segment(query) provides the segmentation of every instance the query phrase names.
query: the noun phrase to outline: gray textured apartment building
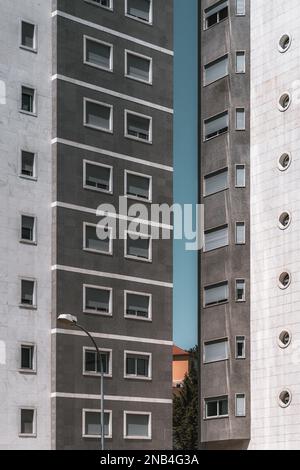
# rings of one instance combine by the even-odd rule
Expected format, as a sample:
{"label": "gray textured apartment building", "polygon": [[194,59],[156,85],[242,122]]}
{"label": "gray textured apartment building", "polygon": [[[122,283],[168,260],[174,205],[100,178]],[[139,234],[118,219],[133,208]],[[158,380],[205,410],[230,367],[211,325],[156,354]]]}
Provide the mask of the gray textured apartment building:
{"label": "gray textured apartment building", "polygon": [[[19,0],[11,1],[1,0],[0,36],[2,47],[0,53],[0,141],[2,177],[0,187],[0,273],[1,298],[0,331],[0,449],[95,449],[100,447],[100,365],[89,339],[80,331],[56,322],[60,314],[76,314],[79,323],[93,334],[100,349],[105,375],[105,444],[108,449],[167,449],[172,447],[172,396],[171,379],[172,343],[172,240],[154,240],[150,236],[137,238],[113,239],[113,230],[100,229],[102,216],[95,214],[99,204],[109,204],[116,208],[115,220],[119,222],[119,196],[125,197],[129,206],[140,202],[150,208],[152,204],[172,204],[173,0],[145,0]],[[99,240],[97,227],[105,233]]]}

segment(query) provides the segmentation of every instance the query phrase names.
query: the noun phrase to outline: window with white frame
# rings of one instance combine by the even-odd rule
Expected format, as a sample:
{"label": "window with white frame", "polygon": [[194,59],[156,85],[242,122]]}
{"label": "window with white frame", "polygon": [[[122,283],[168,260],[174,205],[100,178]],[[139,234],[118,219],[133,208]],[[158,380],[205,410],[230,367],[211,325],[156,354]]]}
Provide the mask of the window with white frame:
{"label": "window with white frame", "polygon": [[221,339],[219,340],[209,341],[204,343],[204,363],[209,363],[223,361],[228,359],[228,353],[229,355],[228,346],[228,339]]}
{"label": "window with white frame", "polygon": [[134,412],[130,411],[124,411],[124,439],[151,439],[151,413]]}
{"label": "window with white frame", "polygon": [[21,303],[20,301],[21,306],[28,307],[36,307],[36,281],[34,280],[25,279],[21,279]]}
{"label": "window with white frame", "polygon": [[228,111],[225,112],[217,115],[208,119],[204,120],[204,133],[205,139],[206,141],[223,134],[229,131],[229,118]]}
{"label": "window with white frame", "polygon": [[152,299],[150,294],[142,294],[133,292],[125,291],[125,316],[136,319],[151,319],[152,315],[151,309],[152,305]]}
{"label": "window with white frame", "polygon": [[236,165],[236,167],[235,172],[236,170],[235,179],[236,184],[235,184],[237,188],[244,188],[246,185],[246,174],[245,165]]}
{"label": "window with white frame", "polygon": [[152,23],[152,0],[125,0],[125,7],[126,15],[134,19],[139,20],[146,23]]}
{"label": "window with white frame", "polygon": [[103,288],[92,286],[84,285],[84,312],[89,313],[112,315],[112,289]]}
{"label": "window with white frame", "polygon": [[20,176],[32,179],[36,178],[36,158],[34,153],[22,150],[21,151],[21,167]]}
{"label": "window with white frame", "polygon": [[207,419],[212,418],[221,418],[227,416],[228,416],[228,396],[224,396],[222,397],[210,398],[205,400],[205,416]]}
{"label": "window with white frame", "polygon": [[36,92],[34,88],[31,88],[26,86],[22,86],[21,89],[21,111],[30,114],[36,114]]}
{"label": "window with white frame", "polygon": [[[82,414],[83,412],[83,420],[82,418],[83,426],[82,435],[86,438],[101,438],[101,410],[83,409]],[[104,435],[107,439],[112,437],[112,423],[111,421],[112,415],[111,411],[106,411],[105,409],[104,414]]]}
{"label": "window with white frame", "polygon": [[111,166],[101,164],[84,160],[84,169],[83,173],[84,177],[84,188],[102,192],[112,193],[113,181],[113,170]]}
{"label": "window with white frame", "polygon": [[236,394],[235,407],[235,415],[238,417],[245,417],[246,415],[246,398],[245,394]]}
{"label": "window with white frame", "polygon": [[21,21],[21,47],[28,50],[32,51],[36,51],[37,47],[37,43],[36,32],[37,29],[35,24],[27,22],[28,21]]}
{"label": "window with white frame", "polygon": [[245,130],[246,126],[245,108],[236,108],[236,130]]}
{"label": "window with white frame", "polygon": [[152,197],[152,178],[149,176],[136,173],[135,172],[125,171],[125,192],[126,196],[128,196],[132,198],[141,199],[145,201],[151,201]]}
{"label": "window with white frame", "polygon": [[237,245],[242,245],[246,243],[246,235],[245,226],[245,222],[236,222],[236,227],[235,240]]}
{"label": "window with white frame", "polygon": [[84,63],[88,65],[108,71],[112,71],[113,67],[113,46],[110,44],[90,37],[84,36]]}
{"label": "window with white frame", "polygon": [[113,131],[113,106],[109,105],[92,100],[84,99],[84,126],[90,127],[94,129],[112,133]]}
{"label": "window with white frame", "polygon": [[152,59],[148,57],[126,50],[125,53],[125,76],[145,83],[152,84]]}
{"label": "window with white frame", "polygon": [[237,51],[236,54],[236,73],[239,74],[244,74],[246,71],[246,55],[245,51]]}
{"label": "window with white frame", "polygon": [[216,24],[217,24],[227,18],[228,18],[229,12],[228,0],[221,0],[205,10],[205,29],[207,29]]}
{"label": "window with white frame", "polygon": [[126,137],[145,142],[152,143],[152,118],[150,117],[131,112],[125,110],[125,135]]}
{"label": "window with white frame", "polygon": [[204,239],[204,251],[207,252],[223,247],[227,246],[229,242],[228,225],[226,225],[217,228],[206,231],[205,230]]}
{"label": "window with white frame", "polygon": [[111,376],[112,372],[111,361],[111,350],[100,350],[101,362],[100,362],[98,354],[96,350],[92,348],[84,348],[83,353],[83,375],[100,375],[103,368],[103,374],[107,376]]}
{"label": "window with white frame", "polygon": [[24,407],[20,409],[20,429],[19,434],[20,436],[29,437],[35,437],[36,435],[36,410],[37,409]]}
{"label": "window with white frame", "polygon": [[85,223],[84,226],[84,250],[88,251],[111,255],[112,253],[112,228],[104,226]]}
{"label": "window with white frame", "polygon": [[34,216],[22,215],[21,216],[21,241],[24,242],[31,243],[35,243],[36,241],[36,219]]}
{"label": "window with white frame", "polygon": [[220,283],[214,285],[205,287],[204,290],[205,298],[204,302],[205,307],[221,304],[228,301],[229,297],[229,292],[228,281]]}
{"label": "window with white frame", "polygon": [[228,75],[228,54],[226,54],[226,55],[211,62],[206,65],[205,65],[204,69],[205,75],[204,77],[205,85],[208,85],[213,82]]}
{"label": "window with white frame", "polygon": [[134,352],[129,351],[125,351],[124,355],[125,365],[124,363],[125,370],[125,378],[145,379],[151,378],[151,354]]}
{"label": "window with white frame", "polygon": [[20,349],[21,356],[20,359],[20,369],[23,371],[35,371],[36,357],[35,359],[36,354],[35,349],[35,345],[26,343],[25,344],[21,344]]}
{"label": "window with white frame", "polygon": [[235,0],[236,2],[236,15],[239,16],[245,16],[246,12],[246,9],[245,0]]}
{"label": "window with white frame", "polygon": [[112,9],[113,7],[113,0],[84,0],[88,3],[94,4],[101,7],[109,9]]}
{"label": "window with white frame", "polygon": [[151,237],[131,232],[126,232],[125,247],[125,256],[129,258],[136,259],[144,261],[152,261],[152,242]]}
{"label": "window with white frame", "polygon": [[208,196],[227,189],[228,187],[228,170],[227,168],[217,171],[205,176],[204,179],[204,196]]}
{"label": "window with white frame", "polygon": [[236,339],[236,359],[245,359],[246,357],[246,341],[245,336],[237,336]]}
{"label": "window with white frame", "polygon": [[236,280],[236,301],[239,302],[245,302],[246,298],[245,285],[245,280],[239,279],[240,280]]}

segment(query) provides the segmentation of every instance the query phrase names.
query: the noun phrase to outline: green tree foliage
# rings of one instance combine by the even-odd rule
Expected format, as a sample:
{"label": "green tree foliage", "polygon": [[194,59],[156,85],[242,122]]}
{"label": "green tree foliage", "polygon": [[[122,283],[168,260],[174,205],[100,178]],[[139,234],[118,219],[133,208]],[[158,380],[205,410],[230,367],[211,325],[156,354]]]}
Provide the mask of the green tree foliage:
{"label": "green tree foliage", "polygon": [[190,371],[185,377],[182,388],[178,394],[174,394],[173,405],[173,446],[175,450],[196,450],[198,447],[198,384],[198,348],[196,347],[190,351],[191,357]]}

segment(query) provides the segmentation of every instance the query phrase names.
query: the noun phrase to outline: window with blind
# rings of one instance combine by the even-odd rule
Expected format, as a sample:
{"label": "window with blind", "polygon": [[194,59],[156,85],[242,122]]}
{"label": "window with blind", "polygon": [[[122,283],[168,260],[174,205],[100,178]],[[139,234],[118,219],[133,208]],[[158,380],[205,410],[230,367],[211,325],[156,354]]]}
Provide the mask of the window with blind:
{"label": "window with blind", "polygon": [[204,293],[204,303],[205,307],[221,304],[228,301],[229,297],[229,292],[228,281],[214,285],[206,287],[205,286]]}
{"label": "window with blind", "polygon": [[227,189],[228,187],[228,169],[226,168],[210,174],[205,176],[204,179],[204,196],[208,196],[213,194]]}
{"label": "window with blind", "polygon": [[85,37],[84,38],[84,63],[101,69],[108,70],[112,70],[112,52],[113,50],[112,45],[97,40],[93,38]]}
{"label": "window with blind", "polygon": [[215,81],[228,75],[228,55],[226,55],[222,57],[205,65],[204,69],[205,73],[204,82],[205,80],[205,85],[207,85]]}
{"label": "window with blind", "polygon": [[204,251],[207,252],[223,247],[228,245],[229,242],[228,225],[226,225],[210,230],[206,231],[204,235]]}
{"label": "window with blind", "polygon": [[127,171],[125,173],[126,191],[126,195],[133,198],[142,199],[145,201],[151,201],[151,177],[144,175]]}
{"label": "window with blind", "polygon": [[236,165],[236,187],[239,188],[244,188],[246,185],[246,176],[245,165]]}
{"label": "window with blind", "polygon": [[85,188],[103,192],[112,192],[112,167],[95,163],[84,161],[84,186]]}
{"label": "window with blind", "polygon": [[239,16],[244,16],[246,12],[246,9],[245,0],[236,0],[236,15]]}
{"label": "window with blind", "polygon": [[227,339],[224,339],[220,340],[212,341],[204,343],[204,363],[209,363],[214,362],[223,361],[228,359],[228,341]]}
{"label": "window with blind", "polygon": [[205,29],[207,29],[220,22],[227,18],[228,18],[229,12],[228,0],[223,0],[221,1],[216,3],[209,8],[208,7],[205,11]]}
{"label": "window with blind", "polygon": [[236,225],[236,244],[245,244],[246,240],[245,227],[245,223],[243,222],[237,222]]}
{"label": "window with blind", "polygon": [[36,177],[36,161],[35,154],[31,152],[29,152],[22,150],[21,153],[21,172],[20,176],[28,178],[33,179]]}
{"label": "window with blind", "polygon": [[149,117],[135,113],[130,112],[125,110],[125,136],[137,140],[147,142],[152,142],[152,119]]}
{"label": "window with blind", "polygon": [[237,108],[236,111],[236,130],[245,130],[246,125],[245,118],[245,109],[243,108]]}
{"label": "window with blind", "polygon": [[125,292],[125,316],[128,317],[138,319],[151,319],[151,294],[142,294],[131,292]]}
{"label": "window with blind", "polygon": [[108,315],[112,315],[112,293],[110,289],[105,289],[89,286],[84,286],[84,311],[88,313],[104,314]]}
{"label": "window with blind", "polygon": [[246,71],[246,56],[244,51],[237,51],[236,54],[236,73],[241,74],[245,73]]}
{"label": "window with blind", "polygon": [[229,131],[229,116],[228,111],[225,112],[217,115],[204,121],[204,133],[205,139],[206,141],[223,134]]}
{"label": "window with blind", "polygon": [[139,20],[147,23],[151,23],[152,21],[152,0],[126,0],[126,15],[127,15],[137,20]]}
{"label": "window with blind", "polygon": [[126,68],[125,73],[126,77],[134,79],[143,82],[148,83],[152,83],[152,60],[148,57],[138,54],[127,51],[125,51],[125,60]]}
{"label": "window with blind", "polygon": [[124,414],[125,425],[124,426],[124,439],[151,439],[151,413],[134,413],[125,411]]}
{"label": "window with blind", "polygon": [[90,100],[84,99],[84,124],[89,127],[100,130],[108,132],[112,132],[113,125],[112,122],[112,117],[113,111],[112,106],[108,105],[98,102]]}
{"label": "window with blind", "polygon": [[[101,411],[87,410],[83,410],[83,437],[95,437],[99,438],[101,435]],[[111,412],[105,411],[104,414],[104,435],[107,437],[111,437]]]}
{"label": "window with blind", "polygon": [[236,404],[235,409],[236,413],[235,413],[237,417],[242,417],[246,416],[246,399],[245,394],[237,394],[236,397]]}
{"label": "window with blind", "polygon": [[151,261],[151,255],[152,257],[151,248],[151,239],[147,237],[139,237],[139,234],[136,233],[132,234],[128,232],[125,243],[126,251],[126,257],[136,259],[147,261]]}
{"label": "window with blind", "polygon": [[112,232],[111,228],[103,226],[90,224],[85,223],[84,226],[84,250],[101,253],[109,255],[113,254],[112,253]]}

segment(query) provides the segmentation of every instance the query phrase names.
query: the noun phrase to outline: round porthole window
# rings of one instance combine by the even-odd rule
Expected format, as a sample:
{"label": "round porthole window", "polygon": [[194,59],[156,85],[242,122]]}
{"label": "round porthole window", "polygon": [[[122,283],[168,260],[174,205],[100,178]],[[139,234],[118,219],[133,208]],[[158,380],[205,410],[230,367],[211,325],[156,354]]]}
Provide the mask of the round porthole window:
{"label": "round porthole window", "polygon": [[291,343],[292,337],[289,331],[285,330],[281,332],[278,338],[278,344],[280,348],[284,349],[288,347]]}
{"label": "round porthole window", "polygon": [[282,289],[286,289],[290,286],[291,282],[291,277],[290,273],[286,272],[284,272],[280,275],[279,280],[279,287]]}
{"label": "round porthole window", "polygon": [[289,167],[291,165],[292,159],[290,154],[288,153],[283,153],[280,157],[278,161],[278,167],[280,171],[286,171]]}
{"label": "round porthole window", "polygon": [[282,53],[286,52],[290,47],[292,40],[291,36],[288,34],[286,33],[282,35],[279,41],[278,46],[279,51]]}
{"label": "round porthole window", "polygon": [[291,216],[288,212],[284,212],[280,215],[279,220],[279,228],[282,230],[286,230],[289,226],[291,222]]}
{"label": "round porthole window", "polygon": [[282,112],[286,111],[289,107],[291,103],[291,97],[289,93],[287,92],[286,92],[282,94],[279,99],[278,106],[279,110]]}
{"label": "round porthole window", "polygon": [[291,392],[289,390],[285,390],[280,393],[278,398],[279,400],[279,404],[282,408],[286,408],[287,407],[291,404],[292,398]]}

